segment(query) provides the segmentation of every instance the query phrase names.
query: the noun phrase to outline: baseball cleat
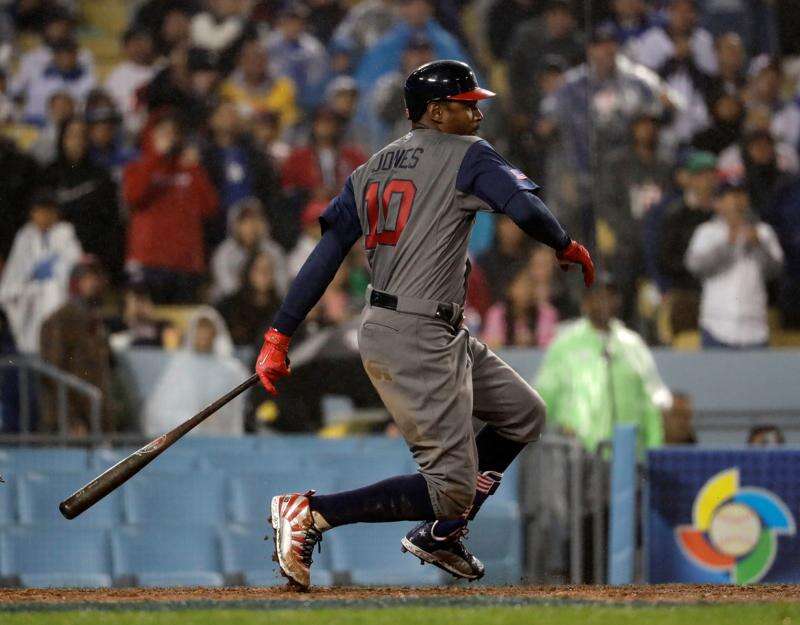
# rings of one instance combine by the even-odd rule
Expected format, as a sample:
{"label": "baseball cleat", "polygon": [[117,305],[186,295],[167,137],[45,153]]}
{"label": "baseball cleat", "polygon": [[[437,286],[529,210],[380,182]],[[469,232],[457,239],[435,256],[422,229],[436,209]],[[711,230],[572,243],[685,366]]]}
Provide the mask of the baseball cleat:
{"label": "baseball cleat", "polygon": [[401,551],[410,553],[420,559],[421,563],[428,562],[458,578],[467,579],[472,581],[482,578],[485,572],[484,566],[480,560],[466,548],[461,540],[469,532],[465,525],[443,538],[436,537],[432,531],[437,522],[433,522],[422,522],[409,532],[401,541]]}
{"label": "baseball cleat", "polygon": [[310,569],[314,547],[322,541],[322,532],[316,526],[309,505],[309,498],[315,491],[308,491],[304,494],[296,493],[279,495],[272,498],[270,521],[274,529],[275,549],[275,559],[278,563],[281,572],[293,584],[301,590],[307,590],[310,585]]}

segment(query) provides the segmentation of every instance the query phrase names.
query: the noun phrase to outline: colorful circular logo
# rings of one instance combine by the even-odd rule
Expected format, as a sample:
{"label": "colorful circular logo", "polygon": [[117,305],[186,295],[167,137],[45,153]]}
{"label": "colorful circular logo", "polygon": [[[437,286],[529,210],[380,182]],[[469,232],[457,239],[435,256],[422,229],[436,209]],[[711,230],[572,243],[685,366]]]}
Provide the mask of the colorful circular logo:
{"label": "colorful circular logo", "polygon": [[731,583],[744,584],[758,582],[766,575],[774,561],[777,550],[777,535],[795,535],[795,521],[784,502],[774,494],[764,489],[753,487],[741,488],[739,482],[739,469],[733,468],[718,473],[708,480],[698,494],[693,505],[693,526],[680,526],[675,529],[676,539],[684,555],[695,564],[709,571],[728,572]]}

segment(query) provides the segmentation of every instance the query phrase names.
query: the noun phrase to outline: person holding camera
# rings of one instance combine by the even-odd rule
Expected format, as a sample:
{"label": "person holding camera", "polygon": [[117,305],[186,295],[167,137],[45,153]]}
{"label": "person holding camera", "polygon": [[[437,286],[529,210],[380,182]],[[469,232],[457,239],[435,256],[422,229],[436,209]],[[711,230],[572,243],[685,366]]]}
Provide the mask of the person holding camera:
{"label": "person holding camera", "polygon": [[700,327],[703,348],[762,348],[768,345],[767,293],[766,282],[779,274],[783,263],[783,253],[775,231],[768,224],[760,222],[752,210],[748,193],[742,182],[730,179],[719,188],[714,203],[715,217],[699,226],[692,236],[685,258],[686,268],[702,282],[700,313]]}
{"label": "person holding camera", "polygon": [[151,292],[155,303],[186,303],[194,301],[206,269],[203,224],[218,211],[217,194],[205,170],[200,163],[199,150],[184,140],[182,127],[175,116],[165,115],[154,122],[151,129],[143,136],[141,157],[126,168],[123,178],[123,196],[130,209],[126,269],[132,278],[145,284]]}

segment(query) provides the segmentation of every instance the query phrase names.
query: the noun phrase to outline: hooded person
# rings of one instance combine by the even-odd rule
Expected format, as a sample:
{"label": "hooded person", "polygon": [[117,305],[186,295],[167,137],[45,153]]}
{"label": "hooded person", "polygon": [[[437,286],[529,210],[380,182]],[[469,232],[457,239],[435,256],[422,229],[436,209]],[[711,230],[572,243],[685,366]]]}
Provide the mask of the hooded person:
{"label": "hooded person", "polygon": [[[147,436],[156,436],[167,432],[205,407],[249,376],[249,370],[233,356],[234,346],[224,320],[218,312],[209,306],[200,306],[189,320],[182,347],[171,358],[144,407],[142,428]],[[244,396],[239,396],[217,411],[214,416],[195,428],[191,434],[217,436],[235,436],[243,434]]]}
{"label": "hooded person", "polygon": [[18,350],[23,353],[38,353],[40,328],[43,321],[67,300],[69,279],[72,268],[83,253],[73,225],[61,220],[53,192],[42,190],[34,193],[30,203],[30,219],[17,234],[0,280],[0,305],[5,310]]}
{"label": "hooded person", "polygon": [[212,283],[211,292],[212,300],[216,302],[237,292],[242,285],[242,271],[249,256],[263,251],[271,256],[273,267],[276,291],[281,297],[285,294],[288,284],[287,262],[281,247],[271,238],[269,225],[264,216],[262,203],[256,197],[248,197],[236,203],[229,209],[227,217],[227,236],[216,249],[211,260]]}

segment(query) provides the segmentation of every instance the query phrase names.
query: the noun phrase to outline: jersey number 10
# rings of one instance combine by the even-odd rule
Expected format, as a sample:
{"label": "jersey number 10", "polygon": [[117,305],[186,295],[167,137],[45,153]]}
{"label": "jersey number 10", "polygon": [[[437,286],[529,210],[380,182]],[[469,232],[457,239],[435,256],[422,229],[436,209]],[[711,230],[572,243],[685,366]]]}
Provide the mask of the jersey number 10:
{"label": "jersey number 10", "polygon": [[382,195],[380,193],[380,182],[376,181],[370,183],[366,189],[365,198],[369,231],[365,238],[365,249],[372,249],[379,245],[396,245],[409,218],[416,193],[416,188],[412,180],[402,179],[392,179],[385,184]]}

